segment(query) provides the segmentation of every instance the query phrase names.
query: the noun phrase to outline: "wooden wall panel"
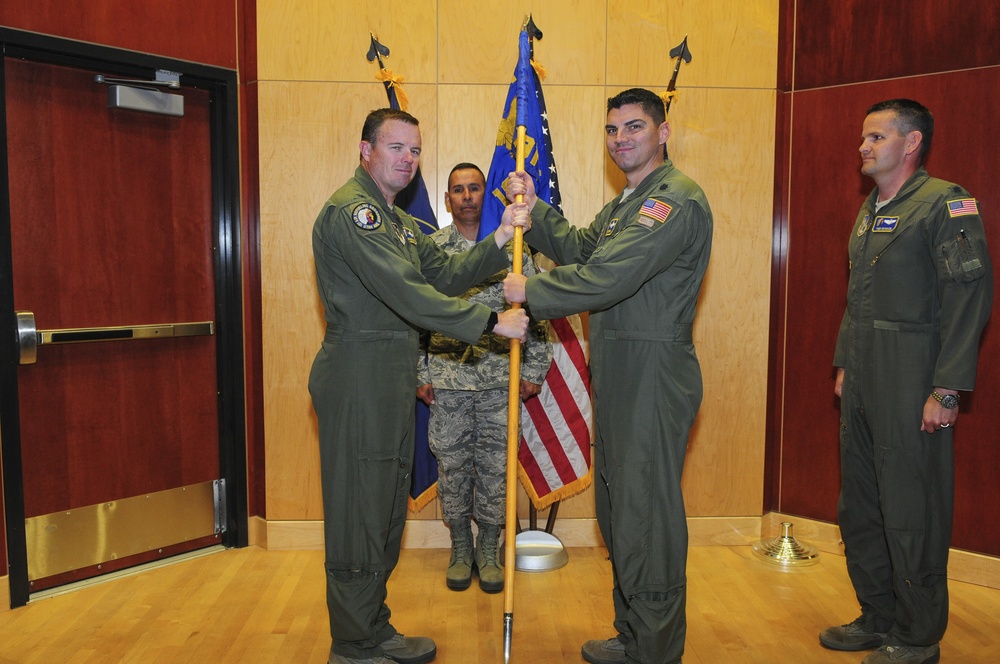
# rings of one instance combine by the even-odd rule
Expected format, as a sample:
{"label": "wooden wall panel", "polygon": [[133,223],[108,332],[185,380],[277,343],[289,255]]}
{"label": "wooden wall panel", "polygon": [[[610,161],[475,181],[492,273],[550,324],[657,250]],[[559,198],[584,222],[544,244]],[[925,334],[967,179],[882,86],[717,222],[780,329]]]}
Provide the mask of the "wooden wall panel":
{"label": "wooden wall panel", "polygon": [[779,511],[833,521],[836,517],[836,500],[839,493],[838,402],[833,394],[833,355],[836,336],[845,304],[847,277],[846,243],[857,211],[870,186],[860,174],[857,147],[861,121],[868,104],[853,90],[836,88],[795,94],[791,142],[791,195],[789,204],[786,308],[784,312],[786,348],[782,365],[786,367],[783,408],[785,423],[781,436]]}
{"label": "wooden wall panel", "polygon": [[237,65],[237,21],[236,8],[233,2],[190,0],[89,0],[85,2],[65,2],[61,0],[5,0],[0,6],[0,25],[83,41],[235,69]]}
{"label": "wooden wall panel", "polygon": [[[723,5],[698,18],[705,46],[681,75],[683,93],[673,106],[670,149],[679,166],[706,187],[716,218],[714,257],[704,291],[696,333],[706,378],[706,400],[695,432],[684,482],[691,515],[760,515],[763,491],[764,420],[772,211],[777,0],[743,3],[732,20],[717,22]],[[268,520],[312,520],[321,518],[314,420],[306,386],[308,371],[323,332],[322,313],[315,291],[309,233],[320,205],[354,170],[361,123],[367,111],[384,104],[384,92],[373,79],[375,67],[362,59],[366,47],[329,44],[314,33],[327,29],[323,11],[309,2],[283,7],[270,0],[260,3],[260,25],[278,25],[278,35],[261,36],[260,61],[261,222]],[[405,90],[423,130],[422,171],[441,224],[450,221],[441,201],[447,175],[455,162],[469,160],[488,170],[501,111],[514,63],[519,16],[513,16],[505,37],[502,5],[491,2],[475,11],[497,19],[470,22],[466,7],[444,0],[437,3],[436,51],[426,52],[427,35],[395,16],[381,34],[394,51],[390,66],[408,78]],[[586,225],[623,184],[606,155],[603,129],[606,99],[626,86],[604,84],[605,73],[629,58],[612,50],[627,47],[624,36],[604,42],[609,23],[661,34],[667,17],[643,3],[586,1],[584,8],[557,2],[534,14],[545,35],[535,52],[549,74],[543,83],[567,216],[576,224]],[[594,517],[590,490],[562,504],[559,518]],[[637,81],[661,90],[666,81],[666,51],[656,70],[633,70]],[[735,28],[770,65],[729,53]],[[338,26],[358,26],[367,35],[368,10],[359,6],[338,13]],[[411,518],[439,519],[436,503]],[[727,54],[722,65],[710,55],[713,51]],[[682,6],[688,17],[697,17],[693,7]],[[320,59],[330,67],[308,69]],[[423,25],[424,14],[408,22]],[[527,513],[523,492],[519,512]]]}
{"label": "wooden wall panel", "polygon": [[713,212],[715,226],[711,261],[702,290],[695,327],[695,342],[705,381],[705,397],[689,448],[683,487],[690,516],[760,515],[762,502],[766,376],[773,185],[775,94],[773,90],[694,90],[688,90],[671,109],[672,134],[668,144],[672,161],[704,188]]}
{"label": "wooden wall panel", "polygon": [[[935,139],[926,165],[932,175],[961,183],[980,200],[993,257],[1000,246],[1000,232],[993,222],[1000,200],[994,181],[1000,166],[1000,141],[989,130],[992,104],[982,98],[1000,85],[1000,66],[795,93],[791,154],[787,320],[784,364],[786,368],[779,511],[834,521],[839,490],[839,402],[833,395],[832,353],[845,301],[847,275],[846,246],[856,213],[874,183],[859,173],[860,129],[867,107],[879,100],[902,96],[918,99],[934,112],[936,121]],[[964,401],[956,435],[956,471],[957,479],[954,546],[997,555],[1000,551],[1000,484],[987,479],[984,469],[1000,467],[1000,449],[992,444],[1000,427],[1000,415],[992,405],[1000,392],[1000,337],[993,322],[984,334],[976,392]]]}
{"label": "wooden wall panel", "polygon": [[729,87],[774,89],[776,80],[777,58],[778,0],[757,0],[736,3],[725,0],[678,0],[668,3],[651,0],[608,0],[608,25],[607,81],[609,86],[623,88],[638,85],[665,88],[675,65],[668,53],[688,34],[692,65],[683,65],[678,78],[678,88],[699,87]]}
{"label": "wooden wall panel", "polygon": [[258,74],[261,80],[284,80],[364,82],[373,80],[378,67],[366,59],[372,33],[390,49],[390,55],[385,61],[387,68],[414,83],[431,83],[437,81],[436,27],[438,3],[433,0],[386,0],[350,3],[321,0],[257,0],[258,24]]}
{"label": "wooden wall panel", "polygon": [[1000,42],[995,38],[1000,25],[1000,14],[995,0],[911,0],[907,2],[872,2],[864,0],[845,0],[841,2],[816,2],[798,0],[794,86],[798,90],[1000,64]]}
{"label": "wooden wall panel", "polygon": [[[369,109],[385,105],[385,91],[379,84],[260,82],[260,91],[262,331],[264,354],[265,445],[267,453],[267,512],[270,519],[304,519],[321,517],[316,427],[307,385],[309,369],[325,332],[322,308],[316,292],[311,233],[314,220],[326,199],[352,175],[357,163],[361,124]],[[432,119],[421,123],[424,143],[433,145],[436,137],[433,120],[436,96],[433,86],[421,86],[411,108],[417,116]],[[432,175],[435,168],[434,157],[426,157],[422,165]],[[352,131],[342,131],[345,116],[351,118]]]}
{"label": "wooden wall panel", "polygon": [[779,89],[777,93],[775,127],[774,198],[773,210],[770,320],[768,346],[768,369],[766,402],[767,418],[765,429],[764,509],[766,513],[777,509],[780,497],[780,475],[782,445],[781,437],[783,422],[785,392],[783,355],[786,342],[786,330],[785,319],[787,291],[788,227],[788,184],[790,169],[790,128],[792,94]]}
{"label": "wooden wall panel", "polygon": [[607,10],[605,0],[552,0],[526,7],[497,0],[488,0],[471,5],[460,0],[440,0],[438,32],[440,83],[462,83],[479,85],[484,83],[509,84],[516,64],[518,32],[525,12],[529,11],[544,37],[534,45],[535,58],[547,71],[551,80],[563,85],[603,85],[605,77],[605,49],[607,37],[605,18]]}

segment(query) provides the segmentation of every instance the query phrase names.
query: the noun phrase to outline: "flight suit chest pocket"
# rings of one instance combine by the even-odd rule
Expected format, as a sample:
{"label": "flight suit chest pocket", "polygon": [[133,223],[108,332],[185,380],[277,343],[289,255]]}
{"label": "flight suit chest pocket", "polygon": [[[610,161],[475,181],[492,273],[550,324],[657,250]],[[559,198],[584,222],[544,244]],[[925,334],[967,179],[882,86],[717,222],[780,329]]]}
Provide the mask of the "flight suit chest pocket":
{"label": "flight suit chest pocket", "polygon": [[940,246],[938,254],[939,269],[941,273],[956,283],[967,283],[982,278],[985,272],[984,263],[976,247],[962,231],[960,233]]}

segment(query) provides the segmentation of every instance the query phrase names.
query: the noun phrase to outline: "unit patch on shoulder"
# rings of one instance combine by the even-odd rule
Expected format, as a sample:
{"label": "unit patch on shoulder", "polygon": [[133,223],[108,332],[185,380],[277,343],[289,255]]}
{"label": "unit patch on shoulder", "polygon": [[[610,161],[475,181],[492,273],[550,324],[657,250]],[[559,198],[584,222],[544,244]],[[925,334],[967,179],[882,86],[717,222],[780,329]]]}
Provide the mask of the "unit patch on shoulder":
{"label": "unit patch on shoulder", "polygon": [[948,211],[951,218],[962,216],[979,215],[977,200],[973,198],[964,198],[948,201],[947,203]]}
{"label": "unit patch on shoulder", "polygon": [[895,229],[899,221],[899,217],[877,216],[874,221],[872,232],[893,232]]}
{"label": "unit patch on shoulder", "polygon": [[663,224],[673,208],[663,201],[650,198],[644,201],[639,210],[640,217],[645,216],[655,220]]}
{"label": "unit patch on shoulder", "polygon": [[352,215],[355,224],[360,228],[367,230],[373,230],[379,228],[382,222],[381,216],[379,212],[375,207],[368,203],[361,203],[354,208]]}

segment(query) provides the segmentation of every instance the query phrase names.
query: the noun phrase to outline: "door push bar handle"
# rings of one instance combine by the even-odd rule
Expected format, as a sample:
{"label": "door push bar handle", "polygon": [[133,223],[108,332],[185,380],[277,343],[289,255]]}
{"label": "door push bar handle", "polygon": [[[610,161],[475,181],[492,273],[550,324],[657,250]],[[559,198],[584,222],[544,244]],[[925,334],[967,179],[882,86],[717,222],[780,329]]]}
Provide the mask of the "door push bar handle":
{"label": "door push bar handle", "polygon": [[19,364],[23,365],[28,364],[35,364],[37,357],[37,351],[38,339],[36,329],[34,316],[32,312],[18,311],[16,315],[17,334],[19,353]]}
{"label": "door push bar handle", "polygon": [[17,312],[17,330],[20,353],[19,364],[34,364],[37,358],[37,346],[47,345],[91,342],[201,336],[210,336],[214,334],[214,321],[146,325],[85,328],[73,328],[50,330],[37,330],[33,312]]}

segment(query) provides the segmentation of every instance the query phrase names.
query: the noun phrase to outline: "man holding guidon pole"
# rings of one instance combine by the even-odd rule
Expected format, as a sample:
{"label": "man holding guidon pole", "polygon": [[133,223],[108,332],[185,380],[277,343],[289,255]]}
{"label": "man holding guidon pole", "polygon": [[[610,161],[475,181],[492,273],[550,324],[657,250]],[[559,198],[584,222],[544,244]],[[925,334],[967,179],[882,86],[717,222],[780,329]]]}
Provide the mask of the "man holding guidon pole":
{"label": "man holding guidon pole", "polygon": [[689,433],[702,399],[701,373],[691,337],[696,305],[710,253],[714,218],[702,189],[667,160],[666,144],[670,131],[662,98],[646,89],[629,89],[609,99],[605,130],[608,153],[626,178],[627,188],[604,208],[587,228],[576,228],[535,195],[533,182],[521,171],[508,178],[507,197],[522,195],[531,210],[532,230],[524,234],[529,245],[560,263],[558,268],[530,278],[510,273],[504,283],[508,301],[529,304],[535,316],[553,318],[589,310],[593,398],[596,424],[595,453],[597,519],[612,562],[616,637],[584,643],[582,657],[593,664],[641,663],[668,664],[681,661],[685,637],[687,527],[680,481]]}

